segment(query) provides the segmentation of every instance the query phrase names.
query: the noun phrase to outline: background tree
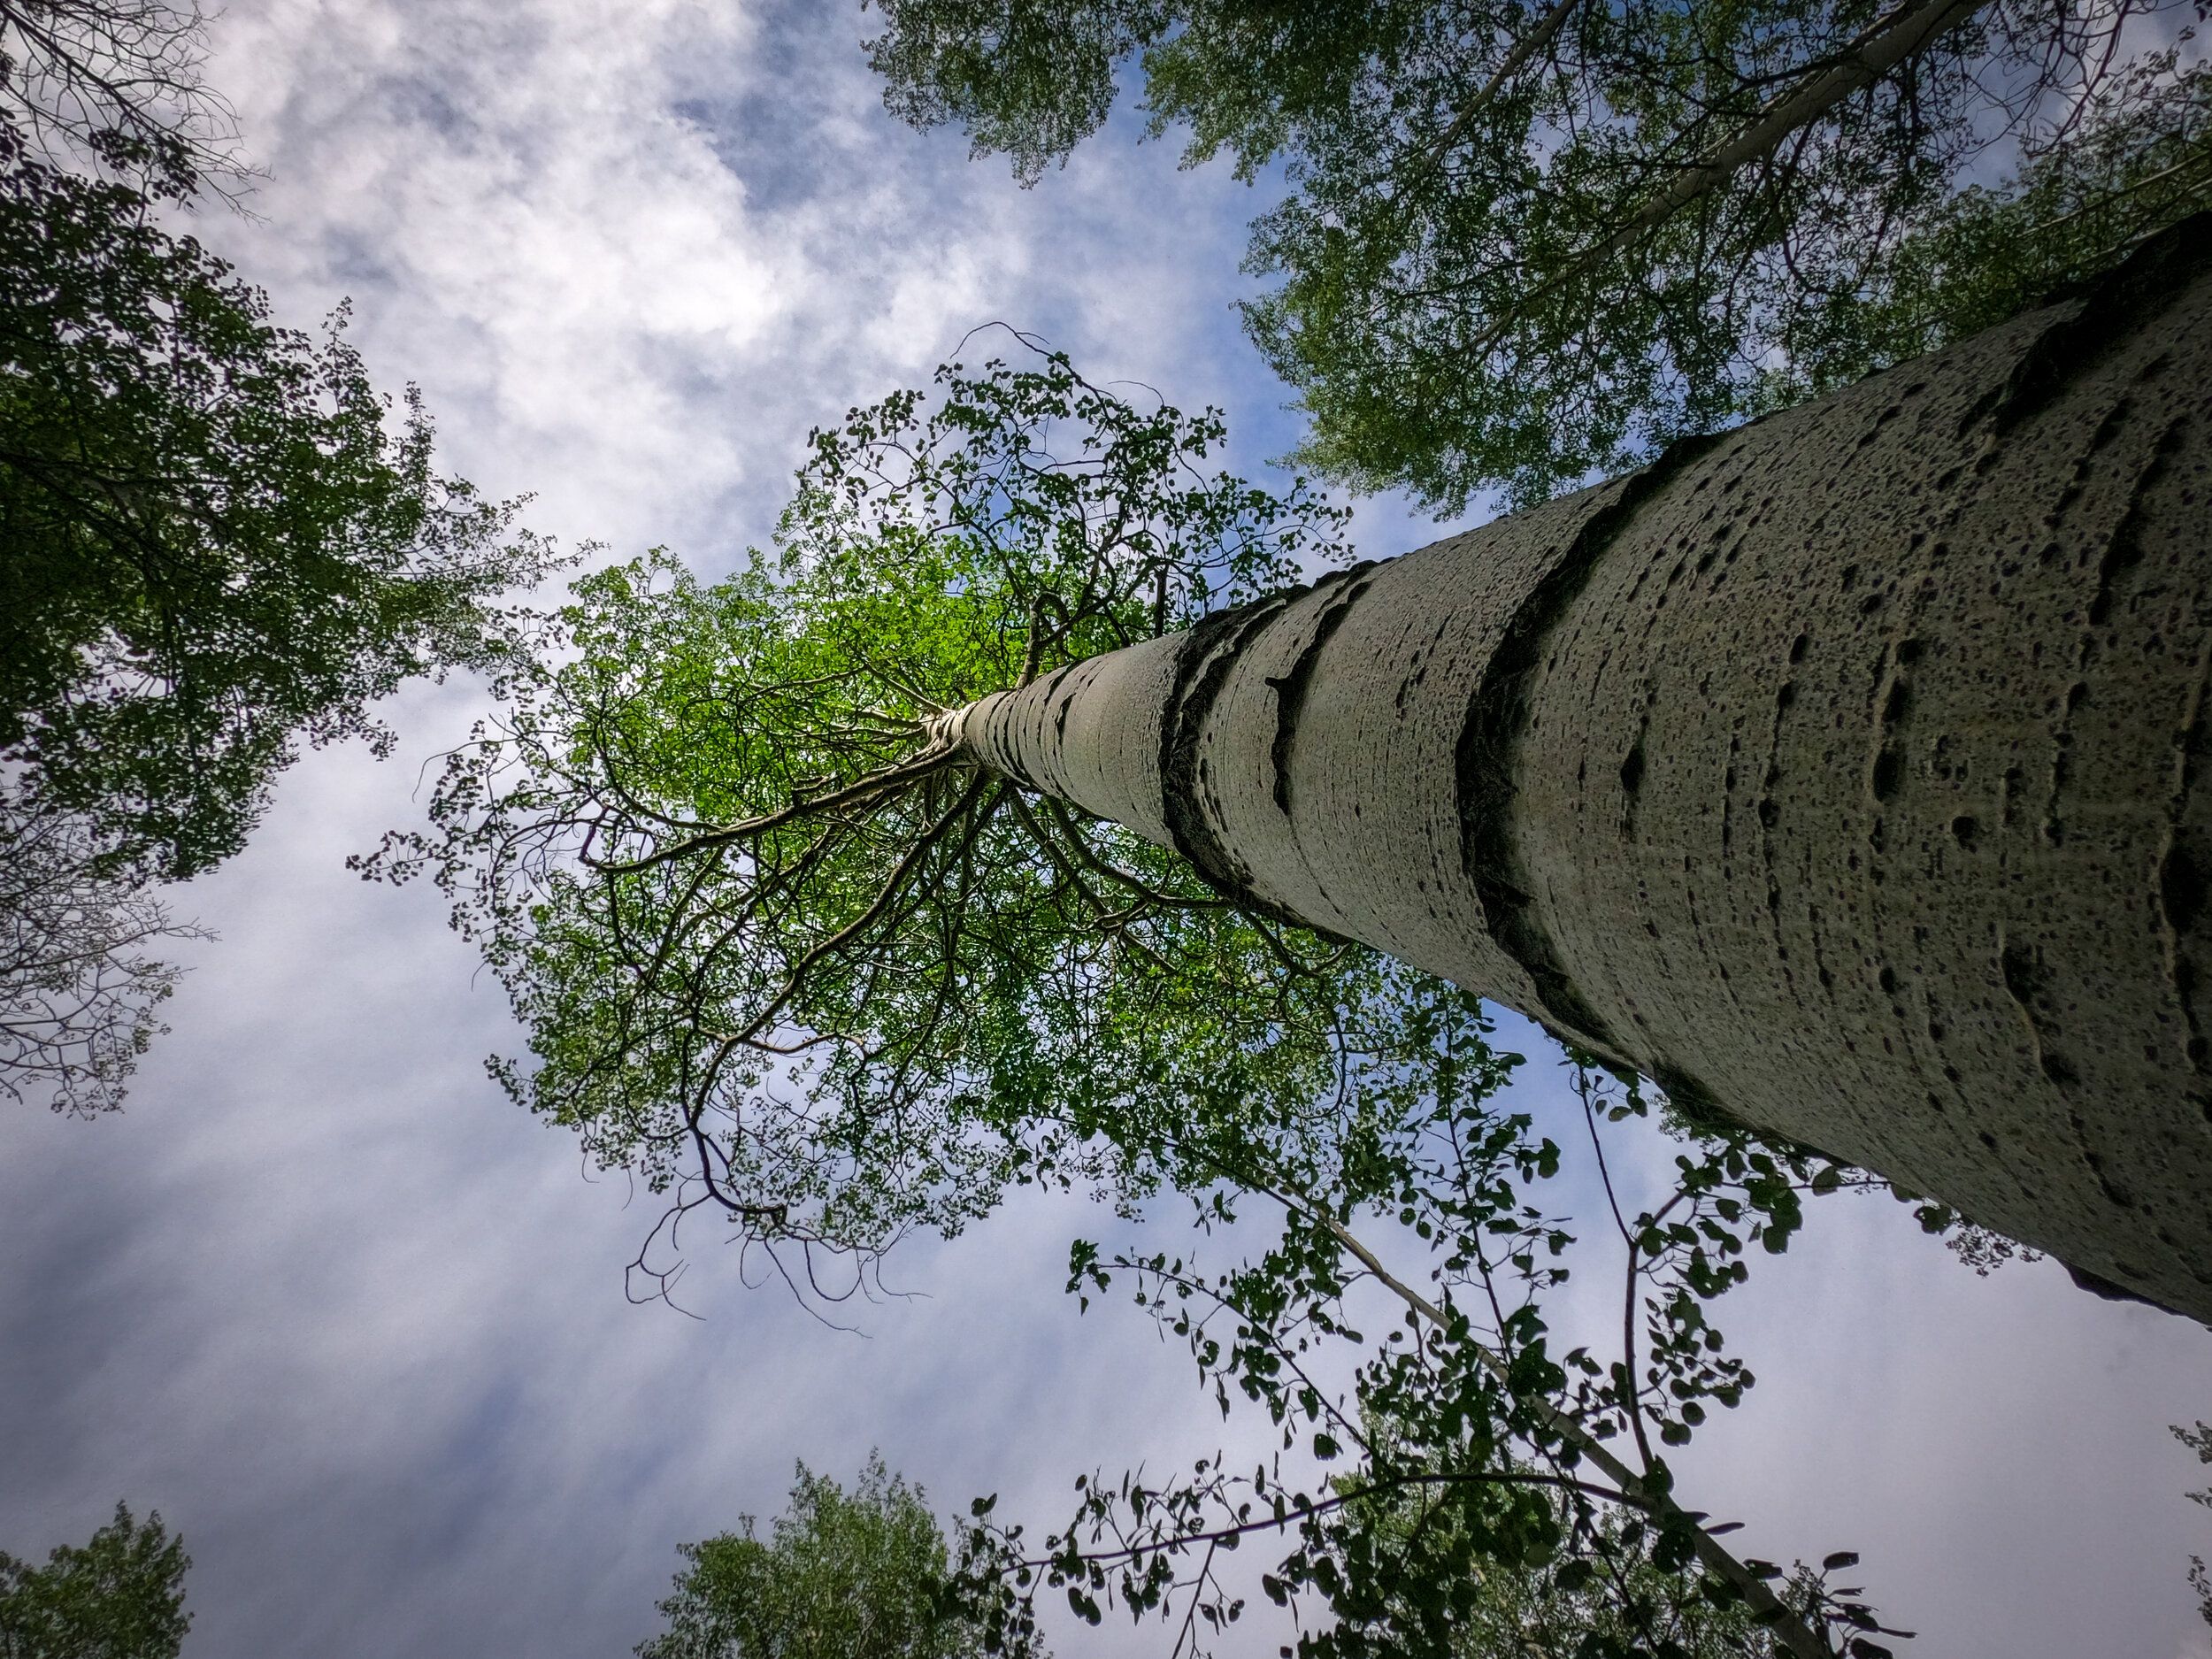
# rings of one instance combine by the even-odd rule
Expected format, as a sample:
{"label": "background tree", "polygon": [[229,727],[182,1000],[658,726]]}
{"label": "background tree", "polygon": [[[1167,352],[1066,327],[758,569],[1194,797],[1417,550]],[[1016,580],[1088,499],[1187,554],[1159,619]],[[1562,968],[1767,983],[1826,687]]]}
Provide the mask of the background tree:
{"label": "background tree", "polygon": [[5,0],[0,6],[0,124],[4,124],[6,156],[40,160],[65,171],[104,170],[157,196],[185,197],[211,181],[227,196],[243,187],[248,174],[234,149],[235,122],[228,104],[204,80],[205,11],[193,0]]}
{"label": "background tree", "polygon": [[[883,0],[886,30],[868,46],[891,111],[918,127],[958,123],[979,152],[1004,151],[1029,182],[1105,120],[1123,65],[1139,60],[1149,132],[1184,131],[1186,165],[1224,156],[1248,180],[1280,164],[1291,193],[1256,222],[1248,269],[1276,284],[1244,309],[1248,331],[1311,419],[1300,461],[1358,489],[1405,486],[1448,514],[1493,486],[1520,505],[1755,409],[1777,366],[1818,390],[1865,354],[1890,362],[1938,342],[1869,332],[1865,312],[1909,296],[1943,338],[1974,331],[1978,300],[2007,313],[2039,293],[2016,285],[2099,270],[2202,200],[2208,181],[2200,90],[2177,93],[2171,56],[2132,61],[2122,35],[2162,46],[2159,4],[2048,4],[2043,0],[1768,0],[1720,6],[1559,0],[1393,0],[1393,4],[1228,4],[1226,0]],[[1962,236],[1980,244],[1956,315],[1919,285]],[[1970,170],[2015,146],[2027,166],[2016,187],[1953,202]],[[2070,197],[2057,223],[2042,208],[2054,195]]]}
{"label": "background tree", "polygon": [[1909,216],[1893,246],[1853,285],[1831,288],[1790,322],[1758,380],[1746,391],[1746,407],[1759,411],[1787,406],[1993,326],[2040,300],[2079,290],[2147,238],[2204,206],[2212,194],[2212,64],[2180,65],[2177,50],[2147,54],[2086,91],[2069,132],[2032,148],[2014,176],[1997,188],[1970,185]]}
{"label": "background tree", "polygon": [[691,1565],[675,1578],[675,1594],[658,1605],[669,1628],[635,1648],[642,1659],[968,1659],[983,1652],[981,1628],[941,1604],[949,1572],[947,1542],[922,1494],[872,1456],[851,1493],[800,1464],[787,1510],[773,1521],[768,1540],[758,1539],[753,1517],[741,1517],[741,1532],[678,1547]]}
{"label": "background tree", "polygon": [[111,843],[115,867],[166,881],[198,873],[239,849],[296,743],[379,733],[366,706],[411,675],[496,662],[505,638],[488,596],[542,568],[538,546],[510,536],[512,512],[432,472],[432,428],[411,395],[397,431],[335,318],[319,342],[272,323],[265,298],[197,244],[159,229],[136,192],[26,163],[0,178],[0,589],[12,626],[0,649],[0,749],[20,799],[79,815]]}
{"label": "background tree", "polygon": [[192,1617],[183,1610],[183,1578],[190,1564],[180,1538],[168,1534],[157,1512],[138,1523],[120,1502],[112,1519],[81,1547],[57,1546],[42,1569],[0,1552],[0,1659],[175,1659]]}
{"label": "background tree", "polygon": [[29,1091],[48,1091],[52,1101],[79,1113],[111,1110],[119,1103],[126,1081],[160,1025],[155,1012],[177,983],[180,970],[146,953],[164,941],[205,936],[199,928],[177,922],[151,894],[104,872],[104,847],[83,818],[64,812],[31,810],[9,801],[0,804],[0,1089],[19,1101]]}
{"label": "background tree", "polygon": [[12,868],[0,894],[0,1090],[48,1092],[59,1110],[112,1108],[176,976],[146,948],[196,931],[172,922],[152,887],[204,872],[240,849],[297,747],[361,733],[381,753],[391,741],[367,707],[410,676],[494,664],[511,637],[492,596],[547,567],[543,547],[513,529],[514,511],[432,470],[432,426],[411,390],[396,420],[333,317],[319,341],[273,323],[265,298],[197,242],[161,227],[159,204],[192,196],[208,177],[238,183],[221,103],[199,80],[201,12],[150,0],[11,0],[0,4],[0,826]]}
{"label": "background tree", "polygon": [[[114,1102],[119,1072],[150,1027],[138,1015],[167,981],[139,957],[87,950],[103,929],[122,942],[172,933],[148,887],[203,872],[240,849],[298,745],[362,733],[381,753],[391,741],[367,708],[409,676],[496,664],[510,638],[492,595],[543,571],[544,549],[512,528],[512,511],[432,471],[432,427],[411,394],[397,426],[334,319],[319,342],[273,324],[265,299],[196,242],[162,231],[139,191],[21,159],[0,177],[0,605],[12,622],[0,648],[0,780],[12,834],[38,847],[42,876],[24,874],[20,895],[69,887],[71,909],[31,906],[10,916],[19,944],[1,988],[10,1027],[40,1022],[64,960],[110,989],[79,997],[73,1025],[89,1032],[102,1008],[118,1015],[94,1071],[48,1071],[57,1104],[83,1110]],[[61,916],[107,916],[59,939],[49,930]]]}

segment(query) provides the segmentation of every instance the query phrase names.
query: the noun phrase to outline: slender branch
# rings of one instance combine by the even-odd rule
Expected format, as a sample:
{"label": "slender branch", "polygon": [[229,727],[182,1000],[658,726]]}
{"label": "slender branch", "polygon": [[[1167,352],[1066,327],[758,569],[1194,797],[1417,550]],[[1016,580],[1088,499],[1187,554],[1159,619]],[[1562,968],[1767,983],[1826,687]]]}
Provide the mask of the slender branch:
{"label": "slender branch", "polygon": [[633,861],[585,860],[595,870],[618,874],[634,873],[703,849],[756,836],[811,817],[850,805],[867,804],[956,764],[961,757],[956,749],[933,747],[907,761],[868,775],[844,788],[773,812],[694,835]]}
{"label": "slender branch", "polygon": [[915,843],[894,869],[875,899],[859,917],[826,940],[813,945],[792,969],[778,995],[747,1028],[743,1036],[749,1041],[795,996],[805,974],[821,959],[851,941],[879,920],[904,887],[918,861],[941,840],[953,825],[974,809],[979,798],[995,780],[982,775],[973,779],[960,797]]}
{"label": "slender branch", "polygon": [[1191,1585],[1191,1597],[1185,1617],[1169,1659],[1181,1659],[1187,1640],[1195,1655],[1195,1621],[1202,1593],[1222,1539],[1208,1539],[1207,1554]]}
{"label": "slender branch", "polygon": [[[1653,1493],[1643,1479],[1609,1450],[1573,1413],[1541,1399],[1529,1402],[1542,1420],[1619,1486],[1624,1498],[1657,1514],[1678,1514],[1689,1524],[1699,1560],[1736,1588],[1796,1659],[1834,1659],[1825,1639],[1791,1612],[1761,1578],[1676,1505],[1669,1493]],[[1270,1191],[1268,1195],[1317,1223],[1412,1310],[1448,1333],[1454,1323],[1446,1311],[1395,1277],[1362,1241],[1320,1208]],[[1470,1340],[1478,1362],[1510,1388],[1509,1362],[1486,1345]]]}
{"label": "slender branch", "polygon": [[1437,166],[1479,112],[1487,106],[1527,62],[1550,42],[1584,0],[1558,0],[1532,31],[1514,44],[1494,73],[1457,114],[1438,139],[1417,160],[1416,177]]}
{"label": "slender branch", "polygon": [[[1739,170],[1771,154],[1788,136],[1931,45],[1946,29],[1977,11],[1989,0],[1925,0],[1889,12],[1796,89],[1776,99],[1684,170],[1669,188],[1648,198],[1601,242],[1576,257],[1519,302],[1514,314],[1524,315],[1539,301],[1603,265],[1639,236],[1727,182]],[[1514,319],[1510,316],[1476,341],[1471,349],[1479,353],[1493,348]]]}
{"label": "slender branch", "polygon": [[1136,1543],[1111,1550],[1023,1560],[1014,1564],[1034,1572],[1072,1561],[1089,1566],[1110,1566],[1163,1549],[1205,1543],[1213,1546],[1268,1530],[1281,1530],[1295,1521],[1327,1515],[1371,1497],[1385,1495],[1410,1487],[1461,1485],[1539,1486],[1579,1493],[1654,1513],[1657,1506],[1650,1499],[1566,1476],[1532,1471],[1497,1471],[1413,1473],[1345,1490],[1319,1502],[1303,1498],[1286,1506],[1281,1513],[1206,1532],[1186,1534],[1167,1543]]}
{"label": "slender branch", "polygon": [[2084,203],[2071,210],[2033,227],[2025,234],[2030,236],[2041,234],[2085,213],[2108,207],[2130,196],[2212,160],[2212,155],[2200,152],[2169,167],[2093,201]]}
{"label": "slender branch", "polygon": [[1064,850],[1036,820],[1018,788],[1010,786],[1008,797],[1016,815],[1064,880],[1102,921],[1110,913],[1105,902],[1088,888],[1068,861]]}
{"label": "slender branch", "polygon": [[1647,1471],[1655,1462],[1643,1421],[1641,1387],[1636,1378],[1635,1317],[1638,1306],[1637,1287],[1640,1271],[1638,1241],[1626,1225],[1617,1199],[1591,1100],[1588,1070],[1577,1064],[1577,1087],[1609,1205],[1627,1253],[1623,1315],[1623,1355],[1621,1383],[1629,1398],[1629,1420]]}
{"label": "slender branch", "polygon": [[1148,904],[1169,909],[1228,909],[1229,902],[1216,896],[1202,898],[1180,897],[1162,893],[1136,876],[1106,862],[1096,854],[1079,828],[1068,816],[1064,803],[1056,796],[1042,793],[1040,800],[1070,841],[1078,858],[1095,872],[1137,893]]}

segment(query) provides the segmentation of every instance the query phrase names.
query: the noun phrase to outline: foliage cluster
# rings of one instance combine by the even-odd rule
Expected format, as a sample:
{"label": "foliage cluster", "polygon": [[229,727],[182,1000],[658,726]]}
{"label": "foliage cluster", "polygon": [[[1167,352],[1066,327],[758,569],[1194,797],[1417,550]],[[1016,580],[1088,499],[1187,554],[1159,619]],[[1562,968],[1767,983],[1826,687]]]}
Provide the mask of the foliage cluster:
{"label": "foliage cluster", "polygon": [[753,1517],[741,1517],[741,1532],[678,1547],[691,1565],[675,1579],[675,1594],[658,1605],[668,1628],[635,1648],[641,1659],[973,1659],[982,1651],[980,1628],[949,1608],[942,1596],[950,1575],[947,1542],[922,1494],[872,1456],[852,1492],[799,1464],[787,1509],[774,1519],[768,1540],[758,1539]]}
{"label": "foliage cluster", "polygon": [[0,604],[12,622],[0,653],[0,749],[17,793],[39,808],[73,813],[108,841],[112,867],[160,880],[192,876],[238,850],[301,734],[316,742],[376,730],[365,706],[410,675],[496,662],[506,639],[488,597],[541,569],[541,552],[526,539],[503,546],[512,514],[431,470],[432,428],[411,395],[399,432],[334,318],[321,342],[272,324],[265,298],[195,242],[162,231],[136,192],[24,162],[0,176]]}
{"label": "foliage cluster", "polygon": [[772,555],[710,587],[660,557],[609,570],[576,584],[574,603],[544,618],[536,663],[505,681],[506,712],[452,757],[431,804],[438,834],[391,837],[369,868],[401,878],[434,870],[511,991],[539,1064],[501,1073],[534,1110],[580,1130],[595,1158],[641,1170],[655,1188],[741,1219],[754,1241],[864,1266],[911,1225],[956,1229],[1014,1180],[1092,1176],[1146,1184],[1135,1164],[1090,1145],[1100,1114],[1129,1099],[1177,1096],[1200,1079],[1221,1099],[1310,1100],[1361,1028],[1388,1025],[1388,971],[1356,952],[1324,976],[1267,923],[1235,914],[1169,852],[980,772],[931,732],[944,710],[1282,583],[1301,555],[1332,549],[1337,515],[1301,492],[1279,502],[1202,465],[1221,439],[1218,420],[1110,397],[1048,356],[946,373],[935,406],[902,395],[820,434]]}
{"label": "foliage cluster", "polygon": [[180,1538],[169,1535],[157,1513],[138,1523],[120,1502],[112,1519],[81,1547],[58,1546],[42,1569],[0,1552],[0,1659],[175,1659],[191,1621],[183,1608],[183,1578],[190,1564]]}
{"label": "foliage cluster", "polygon": [[1450,1041],[1448,1066],[1395,1087],[1363,1079],[1325,1164],[1254,1125],[1225,1157],[1218,1141],[1177,1173],[1210,1233],[1222,1230],[1242,1203],[1267,1202],[1279,1213],[1276,1242],[1222,1271],[1167,1251],[1111,1257],[1078,1243],[1069,1286],[1087,1297],[1125,1279],[1167,1335],[1180,1339],[1224,1412],[1256,1404],[1280,1432],[1278,1453],[1248,1473],[1210,1457],[1175,1479],[1080,1480],[1079,1513],[1036,1554],[982,1502],[964,1540],[965,1579],[994,1637],[1016,1652],[1035,1627],[1037,1595],[1061,1588],[1077,1615],[1179,1613],[1183,1645],[1228,1635],[1249,1594],[1224,1567],[1242,1542],[1282,1537],[1291,1547],[1256,1576],[1262,1594],[1300,1612],[1300,1659],[1564,1651],[1598,1659],[1632,1655],[1885,1654],[1878,1621],[1857,1589],[1830,1586],[1827,1574],[1856,1562],[1848,1551],[1794,1572],[1727,1553],[1717,1526],[1678,1500],[1664,1448],[1688,1443],[1714,1405],[1733,1407],[1755,1379],[1713,1321],[1713,1302],[1748,1277],[1748,1253],[1780,1254],[1801,1223],[1804,1198],[1866,1182],[1813,1156],[1734,1135],[1699,1135],[1677,1158],[1673,1187],[1637,1210],[1615,1202],[1605,1127],[1649,1114],[1640,1090],[1568,1061],[1588,1134],[1582,1179],[1596,1178],[1621,1254],[1618,1341],[1563,1341],[1552,1325],[1567,1282],[1598,1242],[1546,1196],[1567,1155],[1497,1094],[1523,1058],[1494,1051],[1478,1031]]}
{"label": "foliage cluster", "polygon": [[[2200,1421],[2192,1427],[2170,1425],[2170,1431],[2177,1440],[2196,1453],[2200,1463],[2212,1464],[2212,1426]],[[2200,1597],[2200,1611],[2207,1625],[2212,1625],[2212,1572],[2202,1557],[2192,1554],[2188,1582]],[[2189,1500],[2212,1510],[2212,1487],[2187,1493]]]}
{"label": "foliage cluster", "polygon": [[1991,326],[2031,304],[2062,297],[2111,266],[2143,239],[2212,203],[2212,61],[2183,66],[2170,49],[2139,58],[2085,97],[2078,120],[2063,142],[2047,145],[2001,187],[1970,186],[1916,213],[1882,261],[1853,286],[1835,288],[1791,325],[1743,399],[1747,410],[1779,409]]}
{"label": "foliage cluster", "polygon": [[[2177,88],[2171,53],[2131,59],[2121,37],[2162,7],[2119,0],[2083,6],[2034,0],[1755,0],[1686,7],[1657,0],[1392,0],[1383,4],[1199,0],[882,0],[886,28],[869,46],[890,110],[915,125],[960,124],[978,153],[1004,151],[1028,182],[1106,120],[1124,64],[1139,62],[1148,132],[1184,134],[1186,165],[1225,156],[1248,180],[1279,168],[1288,193],[1255,222],[1248,269],[1273,285],[1244,308],[1250,334],[1310,417],[1300,462],[1355,488],[1407,488],[1448,515],[1493,487],[1523,504],[1594,473],[1621,471],[1670,439],[1916,351],[2039,295],[2041,282],[2103,265],[2206,197],[2201,89]],[[2027,164],[2016,186],[1956,197],[1958,187],[2009,145]],[[1957,293],[1924,282],[1932,261],[1956,261],[1970,279]]]}
{"label": "foliage cluster", "polygon": [[200,12],[154,0],[39,0],[0,6],[0,837],[18,864],[0,895],[0,1090],[50,1089],[56,1108],[88,1112],[113,1106],[176,975],[140,947],[196,931],[171,921],[151,888],[209,870],[241,849],[297,747],[362,733],[381,752],[389,741],[367,708],[408,677],[495,664],[513,639],[493,595],[544,573],[547,549],[513,529],[514,511],[432,470],[432,426],[411,390],[396,422],[334,316],[319,340],[273,322],[266,299],[196,241],[163,227],[163,204],[193,196],[211,168],[228,168],[220,103],[198,80]]}

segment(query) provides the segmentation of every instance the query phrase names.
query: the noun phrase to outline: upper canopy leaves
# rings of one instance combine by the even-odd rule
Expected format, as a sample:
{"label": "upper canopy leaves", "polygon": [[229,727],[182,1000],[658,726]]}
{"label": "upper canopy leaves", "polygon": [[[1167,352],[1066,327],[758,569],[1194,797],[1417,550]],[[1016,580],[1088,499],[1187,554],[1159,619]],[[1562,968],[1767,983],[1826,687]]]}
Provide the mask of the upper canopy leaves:
{"label": "upper canopy leaves", "polygon": [[[892,111],[919,126],[956,122],[1030,181],[1106,119],[1122,65],[1140,58],[1150,131],[1184,130],[1187,165],[1226,153],[1244,178],[1280,162],[1291,192],[1256,223],[1248,269],[1277,284],[1245,310],[1250,334],[1312,418],[1301,461],[1359,489],[1405,486],[1449,513],[1493,486],[1524,503],[1595,472],[1620,471],[1674,435],[1739,417],[1809,324],[1892,283],[1900,250],[1991,145],[2023,139],[2032,156],[2069,149],[2116,88],[2126,111],[2175,111],[2139,97],[2154,80],[2111,78],[2122,24],[2155,5],[2021,0],[1744,0],[1684,6],[1674,0],[883,0],[886,32],[869,45]],[[2189,210],[2169,200],[2135,229],[2153,229]],[[2125,250],[2108,242],[2088,252],[2109,265]]]}
{"label": "upper canopy leaves", "polygon": [[547,567],[542,547],[509,534],[512,513],[431,471],[432,427],[411,397],[398,432],[335,320],[321,343],[270,323],[265,300],[196,242],[163,233],[132,190],[23,165],[0,173],[0,761],[35,810],[77,815],[106,847],[106,871],[176,879],[209,868],[241,847],[301,733],[315,742],[376,729],[365,707],[408,676],[497,660],[509,633],[488,597]]}
{"label": "upper canopy leaves", "polygon": [[[1099,1177],[1134,1194],[1159,1180],[1208,1123],[1290,1125],[1326,1110],[1370,1069],[1436,1064],[1435,1046],[1399,1028],[1402,973],[1366,952],[1292,939],[1230,908],[1172,854],[987,774],[931,735],[939,711],[1286,581],[1300,557],[1333,556],[1340,515],[1298,488],[1279,499],[1202,465],[1222,439],[1217,418],[1136,405],[1086,383],[1059,357],[943,371],[936,399],[902,393],[818,434],[773,556],[709,586],[659,556],[588,577],[544,624],[535,662],[509,682],[510,709],[452,759],[433,806],[441,838],[396,838],[376,863],[389,874],[434,866],[511,987],[539,1064],[507,1080],[535,1110],[580,1129],[595,1156],[739,1218],[749,1235],[871,1257],[911,1225],[956,1228],[1019,1179]],[[1463,1024],[1476,1005],[1449,992]]]}

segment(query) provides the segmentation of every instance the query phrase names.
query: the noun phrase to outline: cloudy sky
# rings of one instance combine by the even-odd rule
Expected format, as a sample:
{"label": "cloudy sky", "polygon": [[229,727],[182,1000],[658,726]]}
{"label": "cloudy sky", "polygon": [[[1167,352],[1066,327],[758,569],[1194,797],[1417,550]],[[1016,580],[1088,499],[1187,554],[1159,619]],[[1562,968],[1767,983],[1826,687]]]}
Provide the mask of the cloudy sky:
{"label": "cloudy sky", "polygon": [[[909,1294],[821,1322],[706,1243],[681,1286],[687,1314],[626,1301],[623,1270],[655,1212],[495,1094],[480,1061],[516,1044],[503,1006],[426,891],[365,887],[342,860],[418,814],[418,770],[480,707],[459,683],[403,697],[400,759],[325,752],[295,769],[253,850],[181,899],[222,937],[202,949],[126,1115],[94,1124],[0,1113],[0,1547],[22,1555],[88,1532],[122,1497],[181,1526],[193,1555],[191,1659],[613,1656],[651,1631],[677,1544],[779,1509],[795,1460],[849,1476],[874,1447],[950,1510],[981,1491],[1041,1525],[1062,1517],[1073,1474],[1256,1442],[1217,1417],[1133,1309],[1096,1305],[1082,1318],[1059,1290],[1067,1238],[1106,1225],[1073,1202],[1022,1203],[957,1240],[909,1249],[889,1275]],[[212,65],[267,173],[249,221],[209,211],[195,227],[304,324],[350,296],[356,336],[385,383],[423,386],[451,465],[497,495],[535,494],[531,521],[568,544],[668,545],[710,572],[765,538],[807,428],[926,372],[978,325],[1000,319],[1047,334],[1094,377],[1142,380],[1179,403],[1225,406],[1247,468],[1286,447],[1294,427],[1232,316],[1243,224],[1265,197],[1116,129],[1033,191],[885,119],[855,46],[874,19],[850,8],[574,0],[233,0]],[[1747,1521],[1746,1550],[1782,1559],[1856,1548],[1878,1604],[1941,1658],[2212,1657],[2184,1580],[2188,1552],[2212,1554],[2212,1518],[2181,1498],[2200,1471],[2164,1425],[2212,1416],[2212,1333],[2144,1308],[2095,1302],[2044,1263],[1977,1279],[1883,1199],[1836,1199],[1726,1321],[1762,1380],[1741,1410],[1707,1432],[1683,1479],[1695,1506]],[[1436,532],[1386,502],[1362,511],[1363,551],[1402,552]],[[1161,1631],[1056,1632],[1067,1655],[1164,1653]],[[1562,1103],[1540,1047],[1527,1037],[1532,1110]]]}

